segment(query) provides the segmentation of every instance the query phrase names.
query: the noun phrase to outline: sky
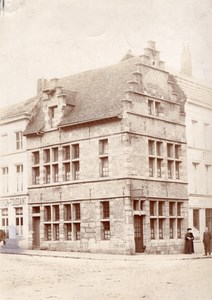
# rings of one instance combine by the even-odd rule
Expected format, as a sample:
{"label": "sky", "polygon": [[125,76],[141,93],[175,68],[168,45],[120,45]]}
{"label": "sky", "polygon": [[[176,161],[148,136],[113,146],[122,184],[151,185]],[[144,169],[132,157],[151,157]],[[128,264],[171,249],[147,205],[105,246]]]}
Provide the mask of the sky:
{"label": "sky", "polygon": [[180,60],[183,42],[189,45],[192,58],[193,76],[212,83],[212,0],[206,0],[35,0],[5,0],[5,9],[0,14],[0,107],[26,100],[36,95],[37,82],[38,78],[59,78],[91,69],[118,63],[130,48],[135,55],[141,55],[149,40],[154,40],[160,53],[160,57],[168,65],[180,71]]}

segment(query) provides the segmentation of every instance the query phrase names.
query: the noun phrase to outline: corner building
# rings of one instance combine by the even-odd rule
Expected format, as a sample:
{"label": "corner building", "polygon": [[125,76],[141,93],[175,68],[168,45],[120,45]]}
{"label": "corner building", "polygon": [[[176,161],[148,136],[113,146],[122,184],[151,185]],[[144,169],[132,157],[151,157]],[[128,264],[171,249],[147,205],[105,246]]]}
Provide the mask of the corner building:
{"label": "corner building", "polygon": [[30,122],[24,134],[27,136],[29,169],[29,243],[31,248],[36,248],[56,250],[132,254],[136,252],[163,253],[179,253],[183,251],[184,243],[184,235],[187,224],[188,199],[187,192],[185,120],[184,107],[185,98],[174,77],[164,70],[164,64],[160,59],[154,42],[150,41],[144,55],[136,57],[126,56],[119,64],[74,75],[61,79],[39,80],[40,98],[35,117]]}
{"label": "corner building", "polygon": [[26,138],[22,135],[33,113],[33,109],[38,100],[35,96],[34,98],[28,100],[11,106],[11,105],[1,109],[0,116],[0,229],[5,230],[7,233],[6,247],[11,248],[15,248],[19,246],[22,248],[28,248],[28,185],[27,164],[28,164],[26,148]]}

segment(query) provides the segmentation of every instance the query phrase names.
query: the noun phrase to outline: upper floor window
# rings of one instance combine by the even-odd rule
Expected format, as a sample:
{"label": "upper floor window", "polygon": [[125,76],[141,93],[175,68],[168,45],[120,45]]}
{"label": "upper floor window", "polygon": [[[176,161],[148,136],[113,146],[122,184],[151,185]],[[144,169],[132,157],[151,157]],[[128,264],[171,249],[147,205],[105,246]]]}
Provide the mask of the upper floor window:
{"label": "upper floor window", "polygon": [[57,106],[51,106],[53,107],[49,107],[49,115],[50,125],[52,128],[55,124],[54,123],[56,114]]}
{"label": "upper floor window", "polygon": [[16,165],[16,170],[17,184],[16,188],[17,192],[19,192],[23,191],[23,166],[22,164],[20,165]]}
{"label": "upper floor window", "polygon": [[148,114],[150,115],[159,116],[160,111],[161,107],[161,103],[158,101],[150,100],[149,98],[148,103]]}
{"label": "upper floor window", "polygon": [[108,139],[103,139],[105,140],[100,140],[99,143],[99,154],[102,155],[107,155],[108,153]]}
{"label": "upper floor window", "polygon": [[19,131],[15,133],[16,135],[16,150],[21,150],[23,147],[23,135],[22,131]]}

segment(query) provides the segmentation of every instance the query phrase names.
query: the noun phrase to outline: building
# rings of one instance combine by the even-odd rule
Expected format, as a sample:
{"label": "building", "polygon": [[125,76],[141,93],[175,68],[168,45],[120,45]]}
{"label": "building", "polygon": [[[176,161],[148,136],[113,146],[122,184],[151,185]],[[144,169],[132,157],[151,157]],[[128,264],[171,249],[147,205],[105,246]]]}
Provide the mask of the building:
{"label": "building", "polygon": [[22,135],[33,112],[34,107],[38,100],[34,98],[24,102],[1,109],[0,116],[0,183],[1,181],[0,190],[0,228],[8,232],[8,239],[7,244],[14,248],[18,243],[22,247],[28,248],[28,188],[27,165],[26,138]]}
{"label": "building", "polygon": [[191,77],[181,74],[176,77],[179,84],[185,93],[186,93],[187,99],[185,107],[186,113],[186,121],[187,143],[188,147],[187,151],[188,159],[188,183],[189,205],[189,226],[192,227],[197,240],[196,239],[195,251],[203,251],[202,238],[206,225],[212,233],[212,89]]}
{"label": "building", "polygon": [[187,168],[185,116],[184,110],[185,96],[173,76],[164,70],[164,64],[160,58],[154,42],[150,41],[143,55],[136,57],[128,55],[118,64],[69,76],[65,78],[39,81],[40,98],[36,114],[29,123],[24,133],[27,139],[28,170],[29,178],[29,247],[34,248],[57,250],[132,254],[136,252],[163,253],[179,253],[183,251],[184,243],[184,236],[187,226],[188,197],[187,192]]}

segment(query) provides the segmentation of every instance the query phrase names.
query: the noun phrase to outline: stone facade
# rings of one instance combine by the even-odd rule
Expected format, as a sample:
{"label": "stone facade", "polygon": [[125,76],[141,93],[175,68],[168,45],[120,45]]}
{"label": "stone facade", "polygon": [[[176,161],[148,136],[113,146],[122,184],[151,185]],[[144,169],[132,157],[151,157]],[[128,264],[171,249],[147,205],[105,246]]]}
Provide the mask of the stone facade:
{"label": "stone facade", "polygon": [[83,73],[52,82],[46,82],[40,102],[40,108],[26,129],[28,159],[29,189],[29,248],[35,248],[70,251],[85,251],[132,254],[136,252],[163,253],[179,253],[183,251],[184,243],[184,235],[187,225],[188,198],[187,193],[186,145],[184,103],[185,97],[173,77],[164,70],[164,64],[160,59],[154,43],[150,42],[144,56],[128,59],[115,66]]}

